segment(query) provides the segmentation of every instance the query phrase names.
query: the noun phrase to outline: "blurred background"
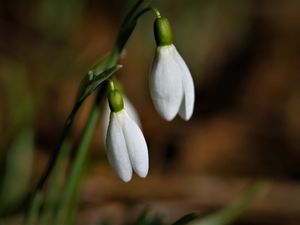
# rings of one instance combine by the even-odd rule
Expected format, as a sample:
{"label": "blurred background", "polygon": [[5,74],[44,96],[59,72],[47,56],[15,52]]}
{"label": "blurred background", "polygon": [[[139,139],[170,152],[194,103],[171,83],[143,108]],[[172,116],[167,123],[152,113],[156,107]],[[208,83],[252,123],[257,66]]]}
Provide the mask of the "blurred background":
{"label": "blurred background", "polygon": [[[97,224],[106,218],[116,225],[131,222],[146,205],[170,222],[191,211],[205,215],[226,205],[235,197],[253,180],[266,180],[270,185],[268,191],[254,202],[251,206],[235,223],[241,225],[300,225],[300,41],[300,0],[261,1],[257,0],[167,0],[161,1],[155,0],[152,5],[158,8],[171,21],[176,46],[191,69],[196,88],[196,99],[194,115],[188,123],[176,118],[171,124],[161,119],[155,111],[149,96],[148,85],[148,75],[155,51],[155,43],[153,33],[153,16],[150,12],[142,18],[127,45],[121,64],[125,66],[116,75],[122,82],[126,94],[139,113],[150,153],[150,172],[146,179],[135,178],[129,183],[122,183],[107,163],[100,119],[91,146],[89,160],[80,200],[80,207],[75,224]],[[27,0],[0,0],[0,148],[1,210],[17,206],[42,174],[62,132],[64,122],[74,103],[79,83],[91,65],[112,48],[122,19],[135,2],[134,0]],[[90,96],[84,105],[76,122],[73,141],[77,144],[94,96]],[[4,215],[6,224],[19,224],[25,211],[21,209]]]}

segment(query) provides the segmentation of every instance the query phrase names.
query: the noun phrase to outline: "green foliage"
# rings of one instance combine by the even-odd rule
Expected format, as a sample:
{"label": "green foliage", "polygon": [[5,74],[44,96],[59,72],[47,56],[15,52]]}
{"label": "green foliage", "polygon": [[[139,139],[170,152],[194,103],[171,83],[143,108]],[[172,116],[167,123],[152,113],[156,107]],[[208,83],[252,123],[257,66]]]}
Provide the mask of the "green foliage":
{"label": "green foliage", "polygon": [[[61,140],[55,153],[44,175],[41,179],[35,191],[35,195],[40,193],[47,179],[51,175],[53,179],[49,186],[49,197],[46,194],[45,200],[43,213],[41,217],[41,221],[46,224],[71,224],[76,214],[78,202],[78,195],[82,175],[87,153],[95,126],[99,115],[99,103],[104,93],[103,82],[112,76],[120,67],[117,63],[124,46],[133,31],[132,24],[136,24],[137,17],[133,19],[139,9],[149,5],[151,1],[144,1],[140,0],[129,13],[124,21],[119,33],[114,50],[107,54],[94,65],[83,79],[79,91],[76,102],[67,120]],[[69,136],[71,132],[75,116],[85,99],[96,90],[98,90],[96,99],[87,121],[85,129],[83,130],[81,140],[77,149],[75,159],[71,167],[70,174],[64,185],[64,192],[60,195],[60,183],[57,177],[61,177],[63,165],[66,165],[66,161],[69,157],[71,145]],[[40,202],[34,201],[29,211],[32,212],[34,208],[38,208],[42,205],[37,206]],[[54,198],[58,202],[51,202]]]}
{"label": "green foliage", "polygon": [[2,72],[7,76],[0,81],[4,81],[5,87],[4,91],[8,105],[6,113],[9,123],[1,136],[3,139],[3,135],[9,141],[0,147],[0,151],[5,153],[2,162],[0,175],[0,217],[18,209],[29,190],[32,176],[32,169],[34,134],[32,120],[34,113],[34,105],[31,93],[27,84],[25,67],[21,64],[15,62],[7,61]]}
{"label": "green foliage", "polygon": [[230,203],[225,207],[216,212],[205,217],[200,220],[192,224],[194,225],[227,225],[231,224],[247,209],[260,193],[262,193],[265,189],[267,187],[265,183],[261,182],[255,182],[248,187],[238,198]]}
{"label": "green foliage", "polygon": [[[106,80],[111,77],[114,73],[122,67],[121,65],[117,65],[110,68],[99,74],[93,72],[98,72],[99,70],[100,69],[90,70],[88,73],[84,78],[81,86],[80,91],[77,98],[77,103],[81,103],[94,91]],[[103,62],[106,63],[106,61]]]}
{"label": "green foliage", "polygon": [[186,215],[185,215],[172,224],[173,225],[183,225],[187,224],[192,221],[196,219],[197,217],[198,219],[198,214],[196,213],[190,213]]}
{"label": "green foliage", "polygon": [[21,202],[28,191],[30,186],[31,172],[31,168],[33,156],[32,154],[33,146],[33,131],[30,129],[22,129],[15,138],[13,142],[6,155],[5,172],[2,183],[0,198],[0,211],[4,211],[11,207],[20,205]]}
{"label": "green foliage", "polygon": [[42,193],[38,191],[34,197],[31,208],[30,209],[26,218],[25,225],[28,225],[35,224],[38,219],[39,215],[40,207],[42,199]]}
{"label": "green foliage", "polygon": [[146,208],[138,217],[136,221],[132,224],[135,225],[162,225],[164,224],[162,215],[155,213],[153,214],[149,208]]}

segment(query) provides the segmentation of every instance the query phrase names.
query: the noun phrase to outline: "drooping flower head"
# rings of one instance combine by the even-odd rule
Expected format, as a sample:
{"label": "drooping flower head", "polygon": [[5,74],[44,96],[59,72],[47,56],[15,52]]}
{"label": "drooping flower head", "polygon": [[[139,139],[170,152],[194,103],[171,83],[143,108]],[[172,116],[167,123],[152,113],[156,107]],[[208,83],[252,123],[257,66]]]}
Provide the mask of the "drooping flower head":
{"label": "drooping flower head", "polygon": [[[140,128],[142,131],[142,125],[137,111],[132,103],[125,94],[124,96],[123,94],[124,109],[127,113],[128,115]],[[102,130],[103,138],[105,141],[109,123],[111,110],[110,110],[109,106],[108,101],[107,101],[104,106],[103,114],[102,119]]]}
{"label": "drooping flower head", "polygon": [[191,74],[186,64],[173,44],[171,27],[167,18],[163,17],[159,17],[155,20],[154,27],[154,31],[157,48],[150,75],[150,94],[156,109],[163,118],[169,121],[175,118],[178,113],[183,120],[189,120],[193,113],[195,96],[194,85]]}
{"label": "drooping flower head", "polygon": [[109,162],[120,178],[125,182],[131,181],[132,175],[132,169],[135,173],[141,177],[145,177],[147,176],[149,164],[148,159],[148,150],[146,142],[144,137],[140,129],[133,119],[131,119],[124,108],[123,98],[121,94],[118,90],[114,89],[109,92],[108,96],[109,106],[111,110],[109,123],[107,131],[106,141],[107,149],[107,153]]}

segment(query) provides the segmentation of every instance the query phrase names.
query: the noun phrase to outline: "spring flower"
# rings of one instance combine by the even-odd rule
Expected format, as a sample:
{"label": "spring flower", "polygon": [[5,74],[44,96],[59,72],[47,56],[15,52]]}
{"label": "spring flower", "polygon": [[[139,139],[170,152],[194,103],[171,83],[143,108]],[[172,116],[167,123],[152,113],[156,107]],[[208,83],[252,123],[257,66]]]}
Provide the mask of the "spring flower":
{"label": "spring flower", "polygon": [[109,123],[107,131],[106,141],[107,149],[108,160],[111,165],[121,179],[125,182],[131,181],[132,175],[132,169],[139,177],[145,177],[147,176],[149,164],[148,159],[148,150],[146,142],[142,133],[140,129],[134,120],[130,118],[130,117],[124,108],[122,96],[118,90],[114,90],[109,93],[109,105],[111,110]]}
{"label": "spring flower", "polygon": [[[141,122],[138,114],[136,110],[130,100],[124,95],[123,94],[124,108],[125,110],[131,119],[133,119],[136,124],[141,128]],[[103,138],[105,139],[107,133],[107,129],[109,124],[110,114],[110,109],[108,103],[108,102],[107,103],[104,107],[102,122],[102,130]]]}
{"label": "spring flower", "polygon": [[160,17],[155,20],[154,29],[156,42],[158,47],[156,53],[153,63],[150,75],[150,80],[149,84],[150,88],[150,94],[156,109],[162,117],[168,121],[173,120],[178,113],[183,120],[189,120],[192,115],[194,107],[195,93],[193,80],[190,72],[186,64],[178,52],[172,41],[172,34],[170,25],[167,19],[163,17]]}

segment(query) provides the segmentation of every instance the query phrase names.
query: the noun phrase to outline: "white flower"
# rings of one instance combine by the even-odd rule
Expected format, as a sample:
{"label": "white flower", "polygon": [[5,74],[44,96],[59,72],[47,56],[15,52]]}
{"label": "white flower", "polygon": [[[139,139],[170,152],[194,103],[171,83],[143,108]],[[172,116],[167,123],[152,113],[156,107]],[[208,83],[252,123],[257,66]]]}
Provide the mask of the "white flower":
{"label": "white flower", "polygon": [[140,129],[136,123],[128,116],[127,112],[124,109],[118,112],[111,112],[110,117],[106,140],[108,159],[109,162],[120,178],[125,182],[131,181],[132,175],[132,169],[141,177],[146,177],[148,170],[149,166],[148,157],[148,150],[146,142],[142,133]]}
{"label": "white flower", "polygon": [[169,44],[171,45],[158,46],[155,58],[153,64],[150,76],[150,92],[154,105],[156,109],[163,118],[169,121],[173,119],[176,115],[178,113],[181,118],[185,120],[189,120],[192,115],[194,107],[195,93],[193,80],[189,70],[186,64],[182,58],[173,44]]}
{"label": "white flower", "polygon": [[[141,122],[138,114],[136,110],[133,105],[128,98],[124,95],[123,98],[124,104],[124,108],[127,113],[128,113],[129,117],[133,119],[137,125],[141,128]],[[106,103],[104,107],[102,123],[102,129],[103,139],[105,139],[107,132],[108,124],[109,126],[110,111],[108,102],[106,100]]]}

